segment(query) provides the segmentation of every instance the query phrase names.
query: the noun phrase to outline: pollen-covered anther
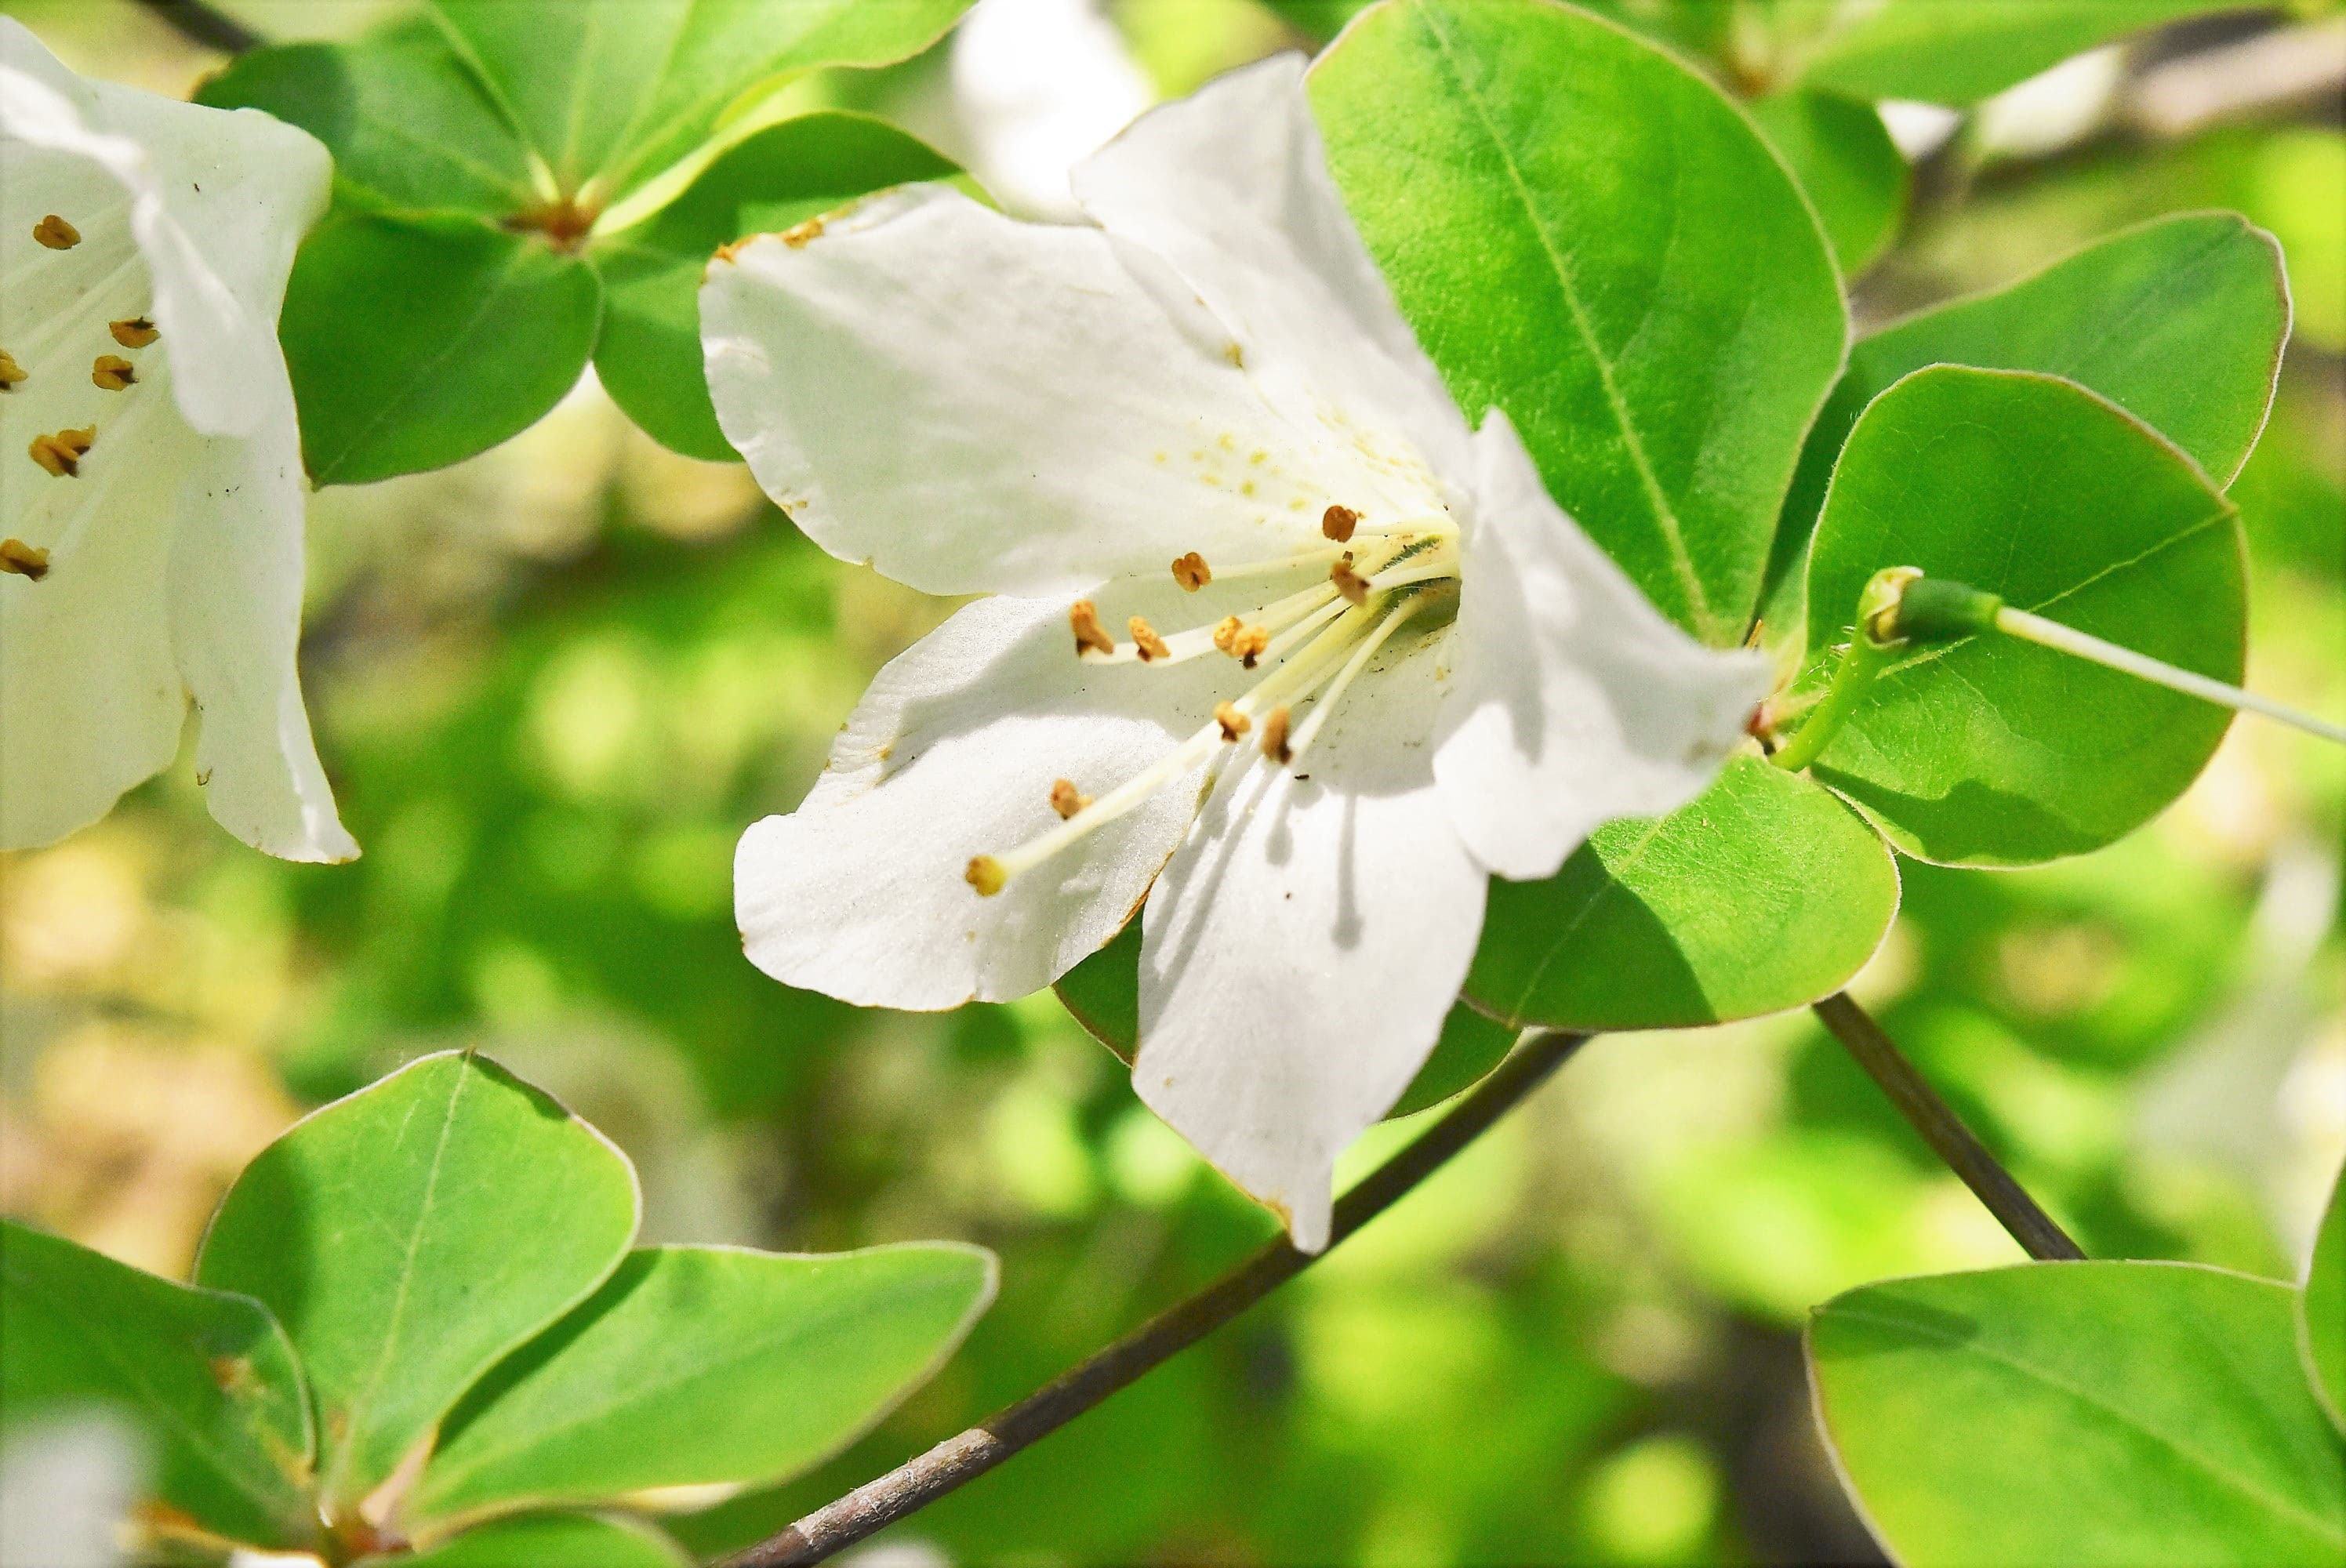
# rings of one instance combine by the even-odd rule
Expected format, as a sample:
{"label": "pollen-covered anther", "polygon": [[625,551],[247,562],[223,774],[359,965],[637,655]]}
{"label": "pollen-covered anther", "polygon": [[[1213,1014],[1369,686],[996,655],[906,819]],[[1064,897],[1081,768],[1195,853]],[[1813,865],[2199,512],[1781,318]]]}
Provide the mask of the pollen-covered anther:
{"label": "pollen-covered anther", "polygon": [[1265,626],[1247,626],[1238,616],[1229,616],[1216,625],[1213,635],[1213,644],[1218,650],[1240,660],[1245,668],[1252,669],[1270,641],[1270,633]]}
{"label": "pollen-covered anther", "polygon": [[965,880],[979,895],[989,897],[998,893],[1006,883],[1006,873],[998,860],[993,855],[979,855],[969,860],[964,874]]}
{"label": "pollen-covered anther", "polygon": [[1348,543],[1353,536],[1362,515],[1358,511],[1340,504],[1331,504],[1323,512],[1321,522],[1321,532],[1326,538],[1337,544]]}
{"label": "pollen-covered anther", "polygon": [[1260,741],[1262,755],[1283,767],[1291,760],[1292,755],[1289,743],[1290,726],[1290,709],[1282,704],[1273,708],[1265,718]]}
{"label": "pollen-covered anther", "polygon": [[1369,580],[1354,569],[1352,554],[1348,553],[1331,568],[1330,580],[1343,597],[1356,607],[1364,605],[1370,589]]}
{"label": "pollen-covered anther", "polygon": [[12,537],[0,541],[0,572],[20,575],[36,582],[46,575],[49,569],[49,551],[25,544],[20,540]]}
{"label": "pollen-covered anther", "polygon": [[102,390],[117,392],[126,390],[137,382],[135,368],[130,361],[116,355],[101,355],[93,362],[92,382]]}
{"label": "pollen-covered anther", "polygon": [[1143,616],[1134,616],[1128,618],[1127,629],[1134,641],[1137,657],[1143,662],[1171,657],[1171,649]]}
{"label": "pollen-covered anther", "polygon": [[1230,701],[1218,703],[1214,710],[1214,717],[1220,728],[1224,740],[1234,743],[1251,728],[1251,720]]}
{"label": "pollen-covered anther", "polygon": [[50,214],[44,217],[32,229],[33,238],[44,247],[59,251],[72,249],[79,243],[82,238],[76,227],[56,214]]}
{"label": "pollen-covered anther", "polygon": [[1071,606],[1069,616],[1078,657],[1088,653],[1096,653],[1104,657],[1113,656],[1117,645],[1099,625],[1096,606],[1090,600],[1078,600]]}
{"label": "pollen-covered anther", "polygon": [[138,349],[152,345],[159,337],[159,332],[152,320],[144,316],[109,321],[109,332],[116,341],[125,348]]}
{"label": "pollen-covered anther", "polygon": [[29,454],[36,463],[54,477],[77,477],[80,460],[93,446],[96,432],[93,426],[77,430],[68,429],[51,434],[36,435],[29,444]]}
{"label": "pollen-covered anther", "polygon": [[1177,559],[1171,565],[1172,575],[1178,585],[1186,592],[1197,592],[1212,581],[1211,570],[1202,555],[1193,550]]}
{"label": "pollen-covered anther", "polygon": [[1071,819],[1093,802],[1090,797],[1081,794],[1070,779],[1061,779],[1054,782],[1049,796],[1051,807],[1062,820]]}
{"label": "pollen-covered anther", "polygon": [[11,392],[27,379],[27,374],[11,354],[0,350],[0,392]]}

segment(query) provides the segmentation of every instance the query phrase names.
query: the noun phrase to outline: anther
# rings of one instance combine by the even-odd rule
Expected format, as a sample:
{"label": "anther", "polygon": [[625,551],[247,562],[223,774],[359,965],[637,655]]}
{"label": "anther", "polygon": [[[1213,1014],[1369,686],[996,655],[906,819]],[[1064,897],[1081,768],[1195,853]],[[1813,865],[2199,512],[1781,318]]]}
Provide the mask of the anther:
{"label": "anther", "polygon": [[28,545],[17,539],[12,537],[0,541],[0,572],[21,575],[32,581],[37,581],[46,576],[49,569],[49,554],[47,550]]}
{"label": "anther", "polygon": [[1331,504],[1324,510],[1321,521],[1321,532],[1326,538],[1337,544],[1346,544],[1352,538],[1362,514],[1356,510],[1339,504]]}
{"label": "anther", "polygon": [[35,436],[29,446],[29,454],[37,464],[55,477],[76,477],[78,473],[78,463],[93,444],[96,433],[95,426],[77,430],[66,429],[55,433]]}
{"label": "anther", "polygon": [[1281,704],[1265,717],[1260,743],[1262,755],[1281,766],[1288,764],[1292,759],[1289,743],[1290,711],[1287,706]]}
{"label": "anther", "polygon": [[72,249],[80,242],[82,237],[76,228],[58,215],[49,214],[41,219],[32,229],[33,238],[44,247],[59,251]]}
{"label": "anther", "polygon": [[1142,662],[1171,657],[1171,650],[1146,619],[1138,615],[1128,618],[1127,627],[1135,644],[1137,656]]}
{"label": "anther", "polygon": [[1178,585],[1187,592],[1196,592],[1211,582],[1213,574],[1204,557],[1197,552],[1190,552],[1175,560],[1171,566],[1172,575]]}
{"label": "anther", "polygon": [[1356,607],[1364,605],[1370,589],[1370,582],[1354,569],[1352,556],[1349,552],[1331,567],[1330,580],[1344,598]]}
{"label": "anther", "polygon": [[998,893],[1006,883],[1006,873],[997,860],[990,855],[979,855],[969,860],[965,871],[965,881],[982,896],[989,897]]}
{"label": "anther", "polygon": [[1069,616],[1078,657],[1087,652],[1096,652],[1104,656],[1112,656],[1116,650],[1115,643],[1099,626],[1096,604],[1087,600],[1078,600],[1071,606]]}
{"label": "anther", "polygon": [[10,392],[27,379],[27,374],[13,356],[4,351],[0,351],[0,392]]}
{"label": "anther", "polygon": [[149,346],[158,339],[160,333],[151,320],[143,316],[109,322],[109,331],[116,341],[125,348],[137,349]]}
{"label": "anther", "polygon": [[1235,742],[1251,728],[1251,721],[1232,702],[1224,701],[1218,704],[1214,710],[1214,718],[1220,727],[1225,742]]}
{"label": "anther", "polygon": [[95,361],[92,375],[93,383],[103,390],[117,392],[126,390],[137,382],[134,365],[117,355],[101,355]]}
{"label": "anther", "polygon": [[1051,807],[1062,820],[1071,819],[1092,803],[1091,798],[1081,794],[1070,779],[1061,779],[1054,782],[1049,796]]}

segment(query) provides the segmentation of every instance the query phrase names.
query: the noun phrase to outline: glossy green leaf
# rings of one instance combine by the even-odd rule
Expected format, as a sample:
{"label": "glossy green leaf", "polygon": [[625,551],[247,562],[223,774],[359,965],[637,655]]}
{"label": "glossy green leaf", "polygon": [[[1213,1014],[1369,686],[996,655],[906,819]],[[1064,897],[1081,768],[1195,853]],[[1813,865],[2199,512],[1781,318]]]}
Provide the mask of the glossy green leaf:
{"label": "glossy green leaf", "polygon": [[[1136,918],[1105,946],[1061,976],[1053,988],[1076,1022],[1129,1066],[1137,1055],[1138,1031],[1138,972],[1143,924]],[[1447,1015],[1433,1053],[1386,1115],[1388,1119],[1413,1114],[1464,1091],[1496,1067],[1513,1047],[1519,1031],[1494,1021],[1462,1001]]]}
{"label": "glossy green leaf", "polygon": [[1899,876],[1882,839],[1829,791],[1754,757],[1734,759],[1705,795],[1662,820],[1621,820],[1601,827],[1553,879],[1538,882],[1493,881],[1483,938],[1465,987],[1469,1000],[1509,1023],[1613,1031],[1703,1025],[1799,1007],[1838,990],[1877,949],[1899,906]]}
{"label": "glossy green leaf", "polygon": [[2317,1396],[2341,1433],[2346,1433],[2346,1171],[2334,1184],[2315,1241],[2299,1305],[2299,1330],[2302,1358]]}
{"label": "glossy green leaf", "polygon": [[825,112],[788,120],[742,141],[710,166],[680,198],[648,221],[596,244],[588,254],[604,278],[606,306],[596,362],[603,385],[637,423],[672,449],[703,459],[726,460],[734,456],[717,423],[706,382],[698,312],[699,290],[709,259],[718,248],[751,234],[781,230],[872,190],[895,184],[949,178],[958,171],[943,155],[883,122],[855,115]]}
{"label": "glossy green leaf", "polygon": [[547,1512],[517,1515],[491,1521],[414,1554],[362,1560],[364,1563],[400,1568],[688,1568],[692,1559],[673,1541],[642,1520],[622,1515]]}
{"label": "glossy green leaf", "polygon": [[1667,613],[1716,644],[1739,642],[1759,593],[1770,537],[1803,433],[1842,361],[1846,317],[1826,239],[1783,167],[1742,113],[1673,57],[1609,22],[1542,0],[1391,0],[1360,16],[1311,71],[1311,94],[1345,199],[1410,321],[1470,417],[1494,404],[1509,412],[1557,498]]}
{"label": "glossy green leaf", "polygon": [[1896,238],[1912,183],[1911,169],[1873,105],[1828,92],[1796,90],[1757,100],[1749,106],[1762,132],[1785,160],[1818,213],[1844,277],[1866,271]]}
{"label": "glossy green leaf", "polygon": [[459,46],[563,193],[580,193],[589,206],[605,206],[692,153],[745,96],[791,74],[820,66],[872,66],[904,58],[942,35],[970,0],[432,0]]}
{"label": "glossy green leaf", "polygon": [[1771,596],[1773,618],[1797,622],[1800,562],[1847,433],[1872,400],[1902,377],[1935,363],[2040,372],[2074,381],[2126,408],[2178,446],[2220,484],[2228,485],[2245,463],[2265,423],[2290,325],[2290,309],[2280,252],[2271,237],[2234,214],[2199,212],[2161,219],[2112,236],[2006,288],[1923,311],[1860,341],[1808,440],[1780,525],[1770,575],[1792,590],[1792,597]]}
{"label": "glossy green leaf", "polygon": [[639,1206],[632,1170],[615,1146],[546,1095],[468,1052],[431,1055],[304,1119],[257,1156],[233,1185],[206,1237],[197,1268],[200,1283],[252,1296],[274,1309],[301,1356],[321,1420],[321,1486],[330,1509],[352,1504],[385,1479],[484,1371],[593,1292],[622,1260],[634,1232]]}
{"label": "glossy green leaf", "polygon": [[312,1437],[301,1376],[285,1333],[260,1303],[246,1298],[186,1287],[123,1265],[87,1248],[10,1222],[0,1227],[0,1403],[13,1419],[49,1407],[101,1403],[122,1413],[155,1448],[155,1495],[224,1537],[288,1551],[314,1545],[317,1518],[306,1497]]}
{"label": "glossy green leaf", "polygon": [[438,28],[420,16],[393,23],[351,45],[298,44],[254,50],[239,57],[201,87],[197,100],[217,107],[256,107],[317,137],[334,156],[339,197],[363,205],[411,211],[464,211],[499,219],[525,209],[545,198],[535,185],[526,153],[475,76],[450,53]]}
{"label": "glossy green leaf", "polygon": [[763,1483],[806,1468],[853,1439],[936,1370],[994,1296],[994,1257],[974,1247],[919,1243],[832,1256],[789,1256],[725,1248],[667,1247],[634,1252],[590,1301],[496,1368],[449,1421],[413,1502],[416,1517],[453,1517],[526,1502],[593,1501],[667,1487]]}
{"label": "glossy green leaf", "polygon": [[280,324],[300,409],[305,464],[318,484],[354,484],[445,465],[493,446],[536,422],[577,383],[596,339],[601,286],[582,260],[468,219],[401,219],[356,213],[327,221],[301,249]]}
{"label": "glossy green leaf", "polygon": [[[1910,375],[1872,403],[1850,437],[1821,519],[1809,571],[1810,649],[1821,667],[1847,637],[1862,586],[1878,568],[1906,565],[2001,596],[2008,604],[2233,685],[2243,674],[2246,616],[2243,545],[2235,510],[2190,460],[2127,412],[2069,382],[2037,374],[1940,366]],[[2168,805],[2198,774],[2227,728],[2227,710],[2017,639],[1994,635],[1923,648],[1892,660],[1814,765],[1812,774],[1864,807],[1907,852],[1946,863],[2024,864],[2084,852],[2116,840]]]}
{"label": "glossy green leaf", "polygon": [[1917,99],[1958,107],[1972,104],[2088,49],[2177,18],[2219,11],[2254,8],[2238,0],[1884,0],[1871,8],[1852,10],[1858,20],[1821,38],[1801,63],[1801,80],[1865,98]]}
{"label": "glossy green leaf", "polygon": [[1807,1334],[1819,1420],[1866,1519],[1891,1556],[1910,1568],[2033,1563],[2112,1568],[2336,1563],[2346,1554],[2346,1451],[2309,1394],[2292,1349],[2291,1291],[2287,1286],[2208,1268],[2157,1263],[2058,1263],[1865,1286],[1820,1308]]}

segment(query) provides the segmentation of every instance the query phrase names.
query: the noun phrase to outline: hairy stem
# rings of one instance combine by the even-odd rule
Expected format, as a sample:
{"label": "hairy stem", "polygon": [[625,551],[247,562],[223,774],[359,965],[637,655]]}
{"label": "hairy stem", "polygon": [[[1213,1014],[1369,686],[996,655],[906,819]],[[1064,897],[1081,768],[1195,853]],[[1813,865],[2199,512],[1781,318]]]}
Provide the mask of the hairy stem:
{"label": "hairy stem", "polygon": [[168,24],[184,37],[200,46],[236,56],[260,46],[266,40],[240,21],[203,0],[138,0],[139,4]]}
{"label": "hairy stem", "polygon": [[2045,1261],[2081,1261],[2086,1255],[1992,1156],[1869,1014],[1842,992],[1814,1004],[1813,1011],[1933,1150],[2033,1258]]}
{"label": "hairy stem", "polygon": [[[974,1479],[1120,1390],[1225,1323],[1317,1260],[1280,1241],[1267,1246],[1216,1282],[1067,1371],[1040,1390],[726,1561],[723,1568],[771,1568],[820,1562]],[[1334,1207],[1330,1249],[1381,1215],[1540,1085],[1585,1042],[1586,1035],[1544,1031],[1530,1035],[1504,1063],[1425,1133],[1344,1194]]]}

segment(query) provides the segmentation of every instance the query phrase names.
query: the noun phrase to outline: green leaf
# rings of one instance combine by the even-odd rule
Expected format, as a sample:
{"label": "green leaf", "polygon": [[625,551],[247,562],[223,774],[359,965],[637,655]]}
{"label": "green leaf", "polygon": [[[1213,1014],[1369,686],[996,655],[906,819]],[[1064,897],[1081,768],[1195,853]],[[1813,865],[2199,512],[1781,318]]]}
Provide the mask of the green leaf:
{"label": "green leaf", "polygon": [[280,326],[300,409],[305,464],[318,484],[355,484],[444,465],[484,450],[535,423],[577,383],[597,337],[601,286],[582,260],[467,219],[399,219],[356,213],[328,220],[302,247],[294,268]]}
{"label": "green leaf", "polygon": [[1867,270],[1892,242],[1902,221],[1912,182],[1912,171],[1873,105],[1826,92],[1797,90],[1757,100],[1748,107],[1765,136],[1783,158],[1817,211],[1843,276],[1854,276]]}
{"label": "green leaf", "polygon": [[329,1511],[340,1512],[381,1483],[484,1370],[592,1293],[626,1256],[639,1208],[632,1167],[601,1135],[494,1064],[465,1052],[425,1057],[295,1125],[247,1166],[224,1200],[203,1243],[197,1277],[206,1286],[244,1292],[270,1306],[286,1326],[309,1377],[321,1424],[321,1487]]}
{"label": "green leaf", "polygon": [[658,1488],[769,1482],[808,1467],[860,1434],[937,1369],[994,1296],[996,1263],[982,1248],[920,1243],[832,1256],[788,1256],[725,1248],[665,1247],[634,1252],[592,1299],[498,1367],[454,1415],[414,1495],[417,1517],[454,1517],[518,1503],[604,1500]]}
{"label": "green leaf", "polygon": [[1703,796],[1663,820],[1619,820],[1598,830],[1555,878],[1535,883],[1494,880],[1482,942],[1466,983],[1467,998],[1505,1023],[1603,1031],[1685,1027],[1730,1021],[1803,1005],[1839,989],[1877,949],[1898,909],[1900,880],[1882,839],[1828,791],[1754,757],[1735,759]]}
{"label": "green leaf", "polygon": [[215,107],[256,107],[317,137],[335,158],[338,196],[359,205],[414,211],[463,211],[501,219],[542,201],[525,152],[476,77],[450,53],[439,30],[427,19],[410,18],[376,30],[354,45],[299,44],[250,50],[199,88],[198,101]]}
{"label": "green leaf", "polygon": [[1836,1298],[1816,1313],[1806,1338],[1819,1419],[1849,1486],[1886,1552],[1909,1568],[2005,1563],[2061,1563],[2079,1568],[2336,1563],[2346,1551],[2346,1453],[2310,1395],[2292,1350],[2291,1289],[2276,1283],[2198,1267],[2154,1263],[2056,1263],[1868,1286]]}
{"label": "green leaf", "polygon": [[1917,99],[1956,107],[1968,106],[2082,52],[2171,20],[2214,12],[2257,8],[2240,0],[1882,0],[1851,25],[1827,36],[1807,56],[1799,73],[1802,82],[1867,98]]}
{"label": "green leaf", "polygon": [[1555,495],[1668,614],[1715,644],[1739,642],[1759,592],[1770,538],[1803,433],[1841,364],[1847,321],[1835,272],[1816,219],[1749,120],[1701,78],[1651,45],[1599,18],[1538,0],[1392,0],[1362,15],[1311,72],[1311,96],[1348,205],[1420,338],[1470,417],[1495,404],[1512,416]]}
{"label": "green leaf", "polygon": [[[1810,647],[1820,671],[1849,633],[1861,588],[1877,568],[1905,565],[2000,596],[2010,604],[2229,684],[2242,677],[2246,616],[2243,545],[2236,511],[2190,460],[2131,415],[2072,382],[2040,374],[1941,366],[1914,372],[1873,402],[1851,435],[1824,507],[1809,570]],[[2084,852],[2116,840],[2165,807],[2194,779],[2227,728],[2229,711],[2037,646],[1994,635],[1908,652],[1892,660],[1812,768],[1813,775],[1862,805],[1907,853],[1946,863],[2019,865]]]}
{"label": "green leaf", "polygon": [[718,128],[727,111],[755,90],[816,66],[874,66],[907,57],[943,34],[970,0],[433,0],[434,7],[560,190],[602,208],[688,156]]}
{"label": "green leaf", "polygon": [[366,1563],[398,1568],[688,1568],[692,1559],[673,1541],[642,1520],[623,1515],[546,1512],[518,1515],[490,1522],[414,1554],[362,1560]]}
{"label": "green leaf", "polygon": [[699,289],[712,251],[748,234],[783,230],[871,190],[895,184],[950,178],[959,171],[938,152],[881,121],[852,114],[821,113],[787,120],[738,144],[709,167],[681,197],[648,221],[593,245],[588,255],[604,276],[606,309],[595,361],[604,386],[625,411],[657,439],[688,456],[728,461],[735,455],[719,428],[707,386],[698,311]]}
{"label": "green leaf", "polygon": [[2342,1171],[2332,1190],[2316,1237],[2298,1308],[2300,1350],[2318,1400],[2342,1433],[2346,1433],[2346,1171]]}
{"label": "green leaf", "polygon": [[1861,341],[1810,436],[1780,524],[1770,575],[1791,596],[1771,596],[1771,618],[1790,626],[1800,619],[1800,565],[1844,442],[1862,410],[1882,392],[1912,372],[1937,363],[2039,372],[2077,382],[2152,425],[2225,486],[2238,474],[2264,426],[2290,328],[2290,310],[2280,250],[2270,236],[2233,213],[2196,213],[2161,219],[2114,235],[2008,287],[1921,312]]}
{"label": "green leaf", "polygon": [[284,1331],[260,1303],[246,1298],[186,1287],[133,1268],[79,1246],[13,1223],[0,1224],[0,1401],[12,1420],[47,1406],[100,1403],[121,1411],[153,1445],[157,1459],[155,1495],[223,1537],[290,1551],[315,1546],[318,1521],[306,1495],[313,1439],[301,1371]]}
{"label": "green leaf", "polygon": [[[1136,918],[1105,946],[1085,959],[1055,982],[1055,992],[1078,1024],[1129,1066],[1137,1057],[1138,1032],[1138,968],[1142,942],[1142,923]],[[1490,1019],[1463,1001],[1452,1008],[1432,1054],[1386,1116],[1386,1120],[1416,1113],[1464,1091],[1496,1067],[1513,1047],[1519,1032]]]}

